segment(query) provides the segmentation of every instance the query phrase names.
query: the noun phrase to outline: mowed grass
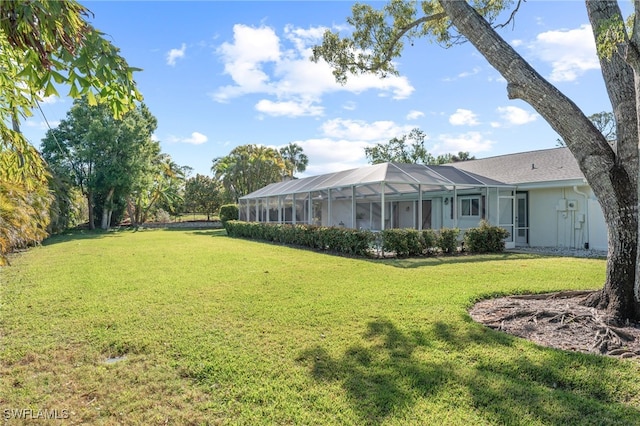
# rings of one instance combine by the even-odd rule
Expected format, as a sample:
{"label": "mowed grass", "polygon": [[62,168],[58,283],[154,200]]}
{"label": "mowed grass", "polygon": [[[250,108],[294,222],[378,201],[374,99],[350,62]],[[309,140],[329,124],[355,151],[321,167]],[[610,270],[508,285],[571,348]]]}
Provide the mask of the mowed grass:
{"label": "mowed grass", "polygon": [[45,245],[12,258],[13,266],[0,271],[0,413],[7,418],[7,409],[55,410],[68,416],[67,422],[102,424],[269,424],[412,425],[425,424],[470,425],[640,424],[640,370],[638,361],[614,359],[549,349],[489,329],[473,322],[466,311],[474,300],[494,294],[598,288],[604,280],[605,261],[512,254],[381,261],[348,258],[225,237],[224,231],[147,230],[106,233],[78,233],[49,239]]}

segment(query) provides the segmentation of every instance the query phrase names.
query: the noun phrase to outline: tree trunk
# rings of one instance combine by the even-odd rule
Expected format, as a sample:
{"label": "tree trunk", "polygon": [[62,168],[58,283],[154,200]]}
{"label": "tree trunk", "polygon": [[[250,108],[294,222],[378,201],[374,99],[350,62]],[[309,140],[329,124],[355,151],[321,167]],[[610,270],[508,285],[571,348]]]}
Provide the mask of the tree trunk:
{"label": "tree trunk", "polygon": [[93,207],[93,195],[91,191],[90,191],[86,193],[86,194],[88,210],[88,216],[89,226],[91,230],[94,230],[95,228],[94,205]]}
{"label": "tree trunk", "polygon": [[134,204],[134,203],[131,198],[132,197],[127,197],[127,206],[126,204],[127,213],[129,216],[131,226],[135,226],[134,227],[138,225],[138,221],[136,215],[136,210]]}
{"label": "tree trunk", "polygon": [[[519,54],[496,33],[487,21],[483,18],[465,1],[440,0],[441,5],[458,31],[468,39],[498,72],[506,79],[509,99],[522,99],[531,105],[565,141],[599,201],[608,226],[609,246],[606,281],[597,299],[598,305],[607,309],[609,317],[614,320],[639,319],[640,305],[634,296],[635,286],[635,268],[638,240],[637,202],[638,198],[637,176],[638,172],[637,151],[627,149],[628,141],[635,136],[636,147],[638,142],[637,132],[628,131],[623,145],[618,150],[625,153],[622,157],[617,155],[601,133],[574,103],[535,71]],[[628,86],[618,85],[613,88],[622,91],[620,99],[628,101]],[[630,114],[619,109],[620,103],[619,99],[614,107],[621,115]],[[615,63],[610,72],[619,71],[623,74],[627,69],[617,70]],[[635,107],[635,95],[633,101]]]}
{"label": "tree trunk", "polygon": [[108,230],[110,226],[111,215],[112,209],[112,202],[115,189],[111,188],[108,193],[103,205],[102,216],[101,228],[104,230]]}
{"label": "tree trunk", "polygon": [[[591,305],[608,309],[612,320],[619,323],[626,319],[640,319],[640,306],[638,296],[638,243],[638,176],[640,169],[638,165],[639,151],[638,106],[638,55],[614,55],[599,58],[604,81],[611,101],[616,122],[616,165],[625,176],[621,181],[626,183],[628,179],[628,187],[618,187],[614,193],[618,207],[615,215],[607,218],[608,227],[609,255],[607,261],[607,278],[603,290],[590,299]],[[595,40],[599,40],[600,32],[615,20],[622,24],[623,20],[617,1],[587,0],[585,3]],[[631,189],[636,192],[635,197],[630,196]],[[634,49],[626,49],[626,52],[638,52]],[[635,226],[636,233],[630,233]]]}

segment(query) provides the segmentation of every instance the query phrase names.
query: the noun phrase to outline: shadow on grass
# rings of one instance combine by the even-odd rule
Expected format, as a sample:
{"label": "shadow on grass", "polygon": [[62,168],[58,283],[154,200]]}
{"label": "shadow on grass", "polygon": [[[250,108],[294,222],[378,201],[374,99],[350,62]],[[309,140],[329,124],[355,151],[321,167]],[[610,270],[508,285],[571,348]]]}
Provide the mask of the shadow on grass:
{"label": "shadow on grass", "polygon": [[296,360],[309,368],[309,374],[319,382],[339,381],[347,393],[349,401],[363,424],[377,425],[408,410],[422,398],[441,401],[443,419],[452,405],[467,404],[471,414],[491,424],[639,424],[640,412],[633,407],[618,402],[634,395],[630,388],[628,396],[618,393],[627,384],[637,382],[633,377],[621,378],[619,365],[613,360],[544,348],[534,348],[526,352],[513,347],[517,338],[488,329],[477,324],[455,328],[444,322],[435,323],[427,333],[417,331],[404,333],[388,320],[378,320],[369,323],[363,335],[365,343],[352,346],[336,358],[320,345],[303,351]]}
{"label": "shadow on grass", "polygon": [[88,229],[78,229],[68,230],[62,233],[53,235],[41,242],[43,246],[77,240],[83,240],[98,239],[108,237],[120,237],[125,233],[147,232],[160,231],[178,231],[195,235],[214,236],[226,236],[226,231],[223,229],[205,229],[197,227],[163,228],[146,228],[123,227],[119,228],[112,228],[106,231],[101,229],[90,230]]}
{"label": "shadow on grass", "polygon": [[447,256],[417,257],[384,259],[366,259],[374,263],[405,269],[419,268],[431,266],[449,265],[474,263],[498,261],[509,261],[526,260],[544,258],[549,256],[535,254],[505,253],[495,254],[471,254]]}
{"label": "shadow on grass", "polygon": [[186,228],[179,229],[175,228],[164,229],[170,231],[181,231],[186,232],[193,235],[203,236],[218,237],[226,237],[227,235],[225,229],[208,229]]}
{"label": "shadow on grass", "polygon": [[414,402],[417,396],[427,397],[437,391],[446,381],[451,369],[444,365],[419,363],[412,356],[417,347],[429,346],[429,340],[420,333],[409,335],[404,334],[388,321],[374,321],[369,324],[364,336],[372,346],[355,345],[349,348],[339,359],[335,359],[321,347],[310,348],[299,355],[298,361],[310,365],[311,374],[317,381],[340,381],[347,392],[351,402],[364,423],[371,424],[381,423],[391,413]]}
{"label": "shadow on grass", "polygon": [[41,244],[44,246],[76,240],[83,240],[98,239],[108,237],[120,237],[123,232],[133,232],[128,229],[111,229],[107,231],[100,229],[91,230],[89,229],[71,229],[58,234],[53,235],[44,240]]}

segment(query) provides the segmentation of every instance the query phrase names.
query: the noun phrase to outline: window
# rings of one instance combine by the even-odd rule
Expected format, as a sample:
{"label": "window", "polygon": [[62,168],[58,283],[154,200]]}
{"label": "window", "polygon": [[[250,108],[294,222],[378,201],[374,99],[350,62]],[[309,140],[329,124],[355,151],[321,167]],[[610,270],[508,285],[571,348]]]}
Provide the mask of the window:
{"label": "window", "polygon": [[466,197],[460,199],[460,217],[480,217],[480,197]]}

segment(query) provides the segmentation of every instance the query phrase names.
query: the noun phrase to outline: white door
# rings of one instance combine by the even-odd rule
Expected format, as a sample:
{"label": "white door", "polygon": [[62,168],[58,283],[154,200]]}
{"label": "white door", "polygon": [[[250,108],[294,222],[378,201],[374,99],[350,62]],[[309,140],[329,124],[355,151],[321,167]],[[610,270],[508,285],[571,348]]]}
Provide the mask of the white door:
{"label": "white door", "polygon": [[515,242],[517,246],[527,246],[529,242],[528,211],[528,206],[527,201],[528,197],[528,193],[516,193],[516,218],[515,216],[516,229]]}

